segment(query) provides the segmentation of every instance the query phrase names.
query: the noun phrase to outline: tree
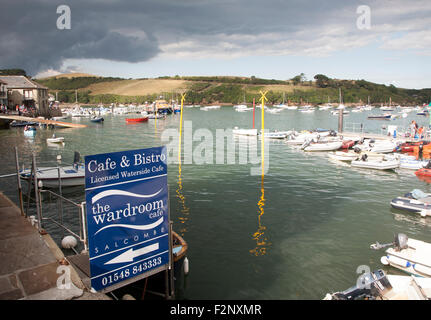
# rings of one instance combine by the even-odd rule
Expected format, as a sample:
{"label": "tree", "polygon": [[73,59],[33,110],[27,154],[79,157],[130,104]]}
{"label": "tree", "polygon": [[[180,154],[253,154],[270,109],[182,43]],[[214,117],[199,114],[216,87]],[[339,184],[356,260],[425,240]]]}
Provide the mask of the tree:
{"label": "tree", "polygon": [[295,86],[296,85],[301,83],[307,80],[306,79],[306,78],[304,73],[300,73],[302,74],[296,76],[291,79],[291,80]]}
{"label": "tree", "polygon": [[323,88],[328,87],[330,79],[326,76],[322,74],[318,74],[314,76],[314,78],[316,81],[316,85],[321,88]]}

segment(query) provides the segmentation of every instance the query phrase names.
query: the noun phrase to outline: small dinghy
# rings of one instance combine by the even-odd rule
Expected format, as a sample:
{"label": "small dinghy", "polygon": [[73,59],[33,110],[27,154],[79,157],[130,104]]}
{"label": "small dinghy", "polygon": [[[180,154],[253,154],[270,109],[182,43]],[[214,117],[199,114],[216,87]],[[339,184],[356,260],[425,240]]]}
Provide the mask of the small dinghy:
{"label": "small dinghy", "polygon": [[429,165],[429,161],[423,160],[416,160],[414,156],[401,156],[400,159],[400,168],[406,169],[417,170],[424,168]]}
{"label": "small dinghy", "polygon": [[424,193],[424,192],[418,189],[415,189],[409,193],[408,193],[401,197],[394,198],[390,203],[393,208],[421,214],[423,217],[427,216],[431,216],[431,194]]}
{"label": "small dinghy", "polygon": [[332,151],[340,149],[343,143],[342,141],[319,142],[314,143],[308,141],[303,144],[301,148],[305,151]]}
{"label": "small dinghy", "polygon": [[413,275],[423,277],[431,277],[431,244],[423,241],[408,238],[407,235],[401,233],[395,235],[394,243],[384,244],[382,245],[377,242],[369,247],[376,250],[392,246],[385,251],[386,255],[380,258],[383,265],[388,265]]}
{"label": "small dinghy", "polygon": [[431,300],[431,278],[424,278],[412,276],[390,275],[385,274],[383,270],[380,269],[372,272],[365,273],[360,277],[355,285],[344,291],[326,294],[323,300]]}
{"label": "small dinghy", "polygon": [[139,123],[143,122],[148,121],[149,117],[143,117],[139,118],[127,118],[125,119],[127,123]]}
{"label": "small dinghy", "polygon": [[368,160],[368,157],[365,153],[359,160],[355,160],[351,162],[352,167],[380,170],[392,170],[398,168],[400,163],[399,160]]}
{"label": "small dinghy", "polygon": [[37,131],[36,132],[36,128],[30,126],[26,126],[24,129],[24,135],[28,137],[33,137],[35,136]]}
{"label": "small dinghy", "polygon": [[278,132],[274,131],[276,132],[265,132],[264,134],[261,132],[260,131],[259,137],[262,138],[262,136],[266,139],[283,139],[287,138],[287,134],[284,132]]}
{"label": "small dinghy", "polygon": [[64,137],[56,137],[56,136],[54,133],[53,136],[51,138],[47,138],[47,142],[50,143],[63,143],[64,141]]}
{"label": "small dinghy", "polygon": [[91,122],[99,123],[104,121],[104,118],[100,116],[92,116],[90,119]]}
{"label": "small dinghy", "polygon": [[258,134],[257,129],[240,129],[237,127],[235,127],[232,131],[233,134],[236,135],[254,136],[257,136]]}
{"label": "small dinghy", "polygon": [[341,151],[336,151],[332,153],[331,153],[328,155],[330,159],[336,160],[339,161],[349,161],[349,162],[357,159],[360,157],[359,154]]}
{"label": "small dinghy", "polygon": [[415,174],[416,176],[431,177],[431,168],[428,168],[428,164],[427,163],[426,167],[420,169],[415,172]]}

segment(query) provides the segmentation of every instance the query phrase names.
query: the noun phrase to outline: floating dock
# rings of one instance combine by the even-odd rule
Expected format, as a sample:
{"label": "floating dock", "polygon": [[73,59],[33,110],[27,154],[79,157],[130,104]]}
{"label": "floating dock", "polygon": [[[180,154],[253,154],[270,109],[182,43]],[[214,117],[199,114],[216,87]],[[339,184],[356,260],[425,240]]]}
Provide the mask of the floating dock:
{"label": "floating dock", "polygon": [[0,115],[0,119],[10,120],[23,121],[36,122],[49,125],[53,125],[65,127],[76,128],[82,128],[87,127],[86,125],[74,123],[65,122],[59,121],[49,120],[37,118],[21,116],[11,115]]}
{"label": "floating dock", "polygon": [[111,299],[103,294],[90,292],[82,282],[77,272],[68,262],[62,252],[55,243],[49,234],[39,233],[38,229],[28,219],[21,215],[21,211],[10,199],[0,192],[0,300],[76,300],[106,300]]}

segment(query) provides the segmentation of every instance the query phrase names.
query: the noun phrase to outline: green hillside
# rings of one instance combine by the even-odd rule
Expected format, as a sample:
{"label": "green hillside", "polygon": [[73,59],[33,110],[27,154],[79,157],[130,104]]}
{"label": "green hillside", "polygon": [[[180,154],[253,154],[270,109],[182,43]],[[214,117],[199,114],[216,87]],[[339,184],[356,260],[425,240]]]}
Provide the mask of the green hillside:
{"label": "green hillside", "polygon": [[320,74],[315,76],[313,81],[304,81],[303,73],[289,80],[263,79],[252,77],[230,77],[224,76],[202,77],[160,77],[156,79],[126,79],[107,77],[57,77],[35,80],[49,88],[53,92],[57,92],[59,100],[66,102],[75,102],[75,90],[78,90],[78,101],[82,103],[120,103],[153,101],[161,95],[168,99],[179,97],[178,93],[186,92],[186,103],[191,104],[221,103],[234,104],[245,102],[252,103],[253,99],[258,99],[260,90],[268,91],[267,97],[269,105],[284,102],[320,104],[339,101],[339,89],[341,89],[344,104],[367,103],[369,97],[371,104],[386,104],[391,100],[393,104],[408,105],[419,105],[431,102],[431,89],[406,89],[374,83],[364,80],[345,80],[333,79]]}

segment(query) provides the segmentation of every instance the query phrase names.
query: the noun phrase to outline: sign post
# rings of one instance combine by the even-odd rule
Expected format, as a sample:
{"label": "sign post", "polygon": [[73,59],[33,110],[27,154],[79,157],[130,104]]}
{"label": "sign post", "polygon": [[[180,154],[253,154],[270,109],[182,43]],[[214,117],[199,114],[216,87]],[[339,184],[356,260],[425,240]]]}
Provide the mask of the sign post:
{"label": "sign post", "polygon": [[91,285],[97,291],[108,292],[157,273],[171,269],[172,263],[172,254],[167,177],[167,155],[166,147],[153,148],[85,156],[85,180],[88,235],[90,263]]}

